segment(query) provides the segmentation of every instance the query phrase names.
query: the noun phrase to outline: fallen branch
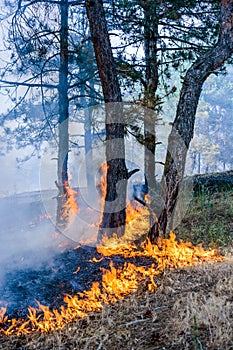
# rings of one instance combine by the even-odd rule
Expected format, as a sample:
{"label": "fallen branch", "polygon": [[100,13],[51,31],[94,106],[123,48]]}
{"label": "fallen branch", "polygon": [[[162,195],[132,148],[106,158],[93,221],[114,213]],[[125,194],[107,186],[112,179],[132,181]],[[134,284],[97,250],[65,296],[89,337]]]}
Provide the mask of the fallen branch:
{"label": "fallen branch", "polygon": [[106,335],[105,337],[100,343],[97,349],[97,350],[101,350],[104,343],[107,339],[108,339],[109,335]]}
{"label": "fallen branch", "polygon": [[149,321],[150,319],[151,321],[151,318],[147,318],[145,319],[141,319],[129,322],[123,325],[126,326],[135,325],[136,324]]}

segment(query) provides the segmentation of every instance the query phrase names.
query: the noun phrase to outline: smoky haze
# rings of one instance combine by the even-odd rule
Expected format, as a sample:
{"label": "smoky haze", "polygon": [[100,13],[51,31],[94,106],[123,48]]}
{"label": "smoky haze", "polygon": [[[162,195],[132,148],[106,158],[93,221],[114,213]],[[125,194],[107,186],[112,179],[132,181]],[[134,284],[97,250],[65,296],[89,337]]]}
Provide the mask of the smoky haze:
{"label": "smoky haze", "polygon": [[61,235],[55,234],[55,228],[44,206],[39,188],[39,177],[40,159],[34,158],[19,165],[16,158],[23,155],[22,151],[15,150],[0,157],[1,164],[0,183],[0,285],[4,285],[4,278],[7,273],[14,270],[33,268],[34,269],[39,269],[41,264],[52,260],[52,258],[56,253],[61,251],[61,245],[68,244],[70,240]]}
{"label": "smoky haze", "polygon": [[17,194],[6,197],[0,199],[0,260],[2,273],[6,273],[7,269],[32,266],[38,266],[39,262],[51,257],[51,253],[58,250],[58,246],[62,239],[53,238],[54,228],[43,207],[39,193],[34,192],[30,193],[26,192],[27,193]]}

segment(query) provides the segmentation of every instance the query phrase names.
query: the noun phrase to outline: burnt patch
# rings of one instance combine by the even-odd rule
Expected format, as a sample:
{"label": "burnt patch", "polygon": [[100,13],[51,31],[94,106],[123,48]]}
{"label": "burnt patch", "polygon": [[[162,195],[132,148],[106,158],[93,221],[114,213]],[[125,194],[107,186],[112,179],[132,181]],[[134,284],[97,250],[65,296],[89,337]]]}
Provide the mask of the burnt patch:
{"label": "burnt patch", "polygon": [[[96,248],[88,246],[84,246],[77,249],[70,249],[62,253],[55,255],[51,262],[45,262],[38,267],[32,268],[18,268],[10,272],[6,273],[0,289],[1,300],[4,306],[7,304],[7,313],[10,318],[25,318],[28,312],[28,306],[38,307],[36,300],[42,304],[48,306],[52,309],[57,308],[65,304],[63,300],[66,294],[74,295],[85,290],[89,290],[94,282],[101,282],[104,269],[109,269],[110,262],[111,260],[116,268],[123,267],[126,262],[131,262],[138,266],[150,266],[154,259],[144,257],[126,258],[120,255],[108,257],[103,257],[97,252]],[[94,257],[98,262],[91,262]]]}

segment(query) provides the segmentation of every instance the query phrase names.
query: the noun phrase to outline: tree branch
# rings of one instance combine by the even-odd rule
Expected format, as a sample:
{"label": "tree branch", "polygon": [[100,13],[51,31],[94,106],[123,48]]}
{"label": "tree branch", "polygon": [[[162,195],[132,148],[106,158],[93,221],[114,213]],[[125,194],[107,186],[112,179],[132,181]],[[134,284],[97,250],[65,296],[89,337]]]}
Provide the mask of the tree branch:
{"label": "tree branch", "polygon": [[12,81],[1,79],[0,78],[0,83],[9,84],[7,85],[16,86],[23,86],[31,88],[40,87],[55,89],[59,88],[58,87],[58,85],[49,84],[43,83],[44,84],[38,83],[34,83],[20,82]]}

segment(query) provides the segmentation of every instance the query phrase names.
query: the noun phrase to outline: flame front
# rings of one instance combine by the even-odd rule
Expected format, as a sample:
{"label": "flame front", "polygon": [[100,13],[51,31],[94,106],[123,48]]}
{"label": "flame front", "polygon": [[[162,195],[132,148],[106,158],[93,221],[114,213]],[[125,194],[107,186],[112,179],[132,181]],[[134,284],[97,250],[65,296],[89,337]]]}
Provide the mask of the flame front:
{"label": "flame front", "polygon": [[124,243],[120,244],[121,240],[115,237],[109,239],[105,238],[102,245],[97,246],[98,252],[105,256],[118,255],[122,255],[126,258],[142,256],[154,258],[157,264],[157,269],[163,271],[167,268],[181,268],[187,266],[191,266],[200,262],[211,261],[219,261],[223,260],[223,257],[218,255],[217,251],[214,249],[204,250],[201,244],[193,246],[191,242],[184,242],[181,240],[178,242],[174,233],[170,231],[170,238],[160,238],[157,240],[157,244],[153,244],[148,240],[138,248],[134,243]]}
{"label": "flame front", "polygon": [[149,242],[144,243],[138,248],[132,243],[117,244],[113,245],[114,238],[109,241],[105,240],[104,245],[98,247],[98,251],[105,256],[116,254],[121,254],[127,257],[146,256],[154,259],[154,263],[150,267],[141,266],[137,266],[131,263],[125,263],[123,267],[116,269],[111,261],[109,270],[103,269],[102,283],[94,282],[91,289],[78,294],[74,296],[66,295],[64,299],[66,306],[61,306],[59,310],[50,310],[48,306],[41,305],[38,301],[38,309],[29,307],[28,312],[27,320],[17,319],[8,319],[6,315],[6,308],[0,309],[0,314],[1,332],[7,335],[15,334],[30,333],[34,331],[49,332],[55,329],[61,329],[67,324],[78,318],[83,318],[90,312],[102,310],[104,304],[113,303],[131,293],[136,291],[139,285],[143,280],[147,280],[147,287],[149,291],[154,291],[156,287],[155,281],[155,277],[167,268],[175,268],[194,265],[198,263],[218,261],[222,261],[224,257],[220,257],[215,250],[204,250],[201,245],[194,247],[191,243],[177,242],[174,233],[171,233],[169,239],[159,239],[157,245],[153,245]]}

